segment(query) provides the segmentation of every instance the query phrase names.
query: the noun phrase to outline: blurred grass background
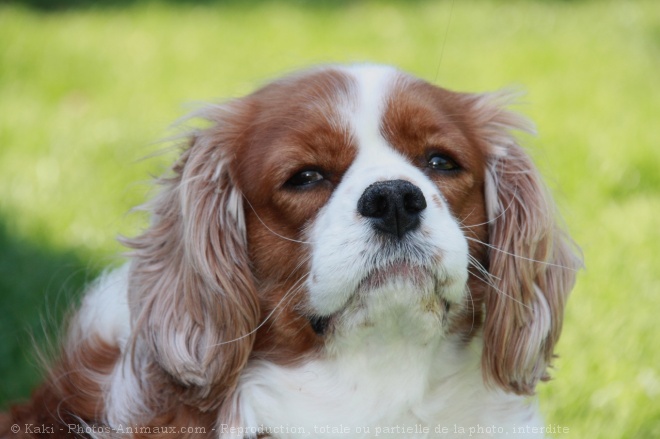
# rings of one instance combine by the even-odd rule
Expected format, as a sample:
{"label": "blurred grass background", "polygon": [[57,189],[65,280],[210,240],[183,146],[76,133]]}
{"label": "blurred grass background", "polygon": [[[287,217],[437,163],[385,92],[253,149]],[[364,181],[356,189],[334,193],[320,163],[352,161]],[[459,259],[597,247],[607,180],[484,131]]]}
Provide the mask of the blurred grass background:
{"label": "blurred grass background", "polygon": [[581,275],[570,301],[553,382],[540,386],[541,405],[549,423],[567,426],[573,438],[660,438],[660,110],[660,2],[654,1],[354,1],[158,1],[118,0],[102,3],[83,0],[5,0],[0,3],[0,310],[0,405],[25,396],[39,379],[31,338],[42,344],[44,331],[53,334],[63,311],[104,267],[120,262],[117,234],[135,235],[146,219],[126,212],[146,198],[150,176],[161,173],[173,158],[168,154],[141,160],[163,147],[153,142],[168,135],[167,125],[187,112],[186,104],[223,99],[248,93],[264,81],[290,71],[317,63],[369,61],[392,64],[446,87],[467,91],[485,91],[513,85],[528,91],[520,110],[536,121],[541,136],[526,140],[553,189],[572,233],[584,250],[587,268]]}

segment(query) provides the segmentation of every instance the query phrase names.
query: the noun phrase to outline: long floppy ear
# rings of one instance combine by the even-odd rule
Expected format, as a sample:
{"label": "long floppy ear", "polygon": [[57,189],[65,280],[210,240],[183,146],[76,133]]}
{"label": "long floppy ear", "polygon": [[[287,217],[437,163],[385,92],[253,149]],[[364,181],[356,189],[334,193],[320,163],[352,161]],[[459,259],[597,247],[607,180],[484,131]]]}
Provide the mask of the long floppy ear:
{"label": "long floppy ear", "polygon": [[185,389],[185,400],[205,410],[221,403],[208,396],[231,391],[251,351],[259,315],[259,307],[247,253],[242,195],[234,185],[230,171],[231,148],[243,130],[236,108],[212,107],[202,114],[214,125],[191,135],[187,147],[173,167],[174,176],[161,180],[162,190],[148,207],[152,214],[152,225],[140,236],[126,242],[133,249],[129,288],[132,318],[137,339],[135,343],[147,349],[154,361]]}
{"label": "long floppy ear", "polygon": [[504,108],[512,100],[504,94],[472,96],[472,108],[479,137],[488,149],[485,192],[489,224],[488,268],[491,283],[485,297],[486,315],[484,325],[484,343],[482,363],[486,381],[518,394],[533,394],[538,380],[548,380],[547,369],[553,357],[553,351],[561,331],[566,300],[574,284],[576,272],[582,265],[578,250],[559,222],[553,201],[539,173],[529,157],[511,134],[511,130],[533,131],[532,124]]}

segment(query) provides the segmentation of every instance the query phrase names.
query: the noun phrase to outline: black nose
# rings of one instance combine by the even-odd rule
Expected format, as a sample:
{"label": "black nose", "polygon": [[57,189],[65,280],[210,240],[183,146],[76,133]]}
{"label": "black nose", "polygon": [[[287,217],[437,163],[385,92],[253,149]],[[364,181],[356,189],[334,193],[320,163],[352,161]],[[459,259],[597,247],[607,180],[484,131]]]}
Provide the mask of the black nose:
{"label": "black nose", "polygon": [[407,232],[417,229],[421,223],[420,214],[427,206],[423,193],[418,187],[405,180],[390,180],[375,183],[367,187],[358,201],[357,209],[360,214],[371,219],[373,228],[401,239]]}

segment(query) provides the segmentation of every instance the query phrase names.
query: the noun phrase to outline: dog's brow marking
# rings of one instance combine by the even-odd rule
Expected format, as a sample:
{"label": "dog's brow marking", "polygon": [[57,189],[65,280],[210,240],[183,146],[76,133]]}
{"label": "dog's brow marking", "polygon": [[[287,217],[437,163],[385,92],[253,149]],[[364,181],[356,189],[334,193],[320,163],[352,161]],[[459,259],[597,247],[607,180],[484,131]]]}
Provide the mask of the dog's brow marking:
{"label": "dog's brow marking", "polygon": [[392,69],[383,69],[370,66],[362,66],[356,73],[357,89],[355,97],[357,99],[352,120],[353,129],[358,140],[359,154],[377,154],[375,149],[384,144],[385,140],[380,133],[380,123],[382,118],[386,96],[396,72]]}

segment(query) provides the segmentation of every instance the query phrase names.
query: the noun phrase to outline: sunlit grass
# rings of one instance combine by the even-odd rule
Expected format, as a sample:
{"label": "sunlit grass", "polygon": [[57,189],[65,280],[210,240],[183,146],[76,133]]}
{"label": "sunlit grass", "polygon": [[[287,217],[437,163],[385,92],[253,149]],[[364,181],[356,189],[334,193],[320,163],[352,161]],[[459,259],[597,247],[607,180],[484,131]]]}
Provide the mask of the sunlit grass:
{"label": "sunlit grass", "polygon": [[[25,395],[36,378],[25,353],[30,351],[21,321],[39,331],[38,315],[54,304],[68,278],[56,275],[61,266],[94,274],[122,250],[114,239],[118,233],[135,234],[145,219],[125,213],[145,199],[150,174],[160,174],[173,155],[140,160],[163,147],[153,142],[170,134],[167,126],[197,103],[245,94],[269,78],[316,63],[367,61],[393,64],[447,87],[468,91],[485,91],[513,85],[528,92],[518,109],[536,120],[540,137],[525,140],[552,185],[574,237],[584,248],[587,270],[581,274],[569,306],[553,382],[541,387],[542,406],[549,423],[569,426],[573,438],[647,438],[660,436],[660,325],[656,316],[660,306],[660,127],[660,2],[620,2],[372,2],[314,7],[313,3],[293,2],[194,6],[153,2],[120,8],[80,9],[49,13],[17,6],[0,6],[0,223],[3,227],[0,270],[3,340],[0,399]],[[43,272],[48,278],[38,285],[23,279]],[[75,277],[78,287],[85,274]]]}

